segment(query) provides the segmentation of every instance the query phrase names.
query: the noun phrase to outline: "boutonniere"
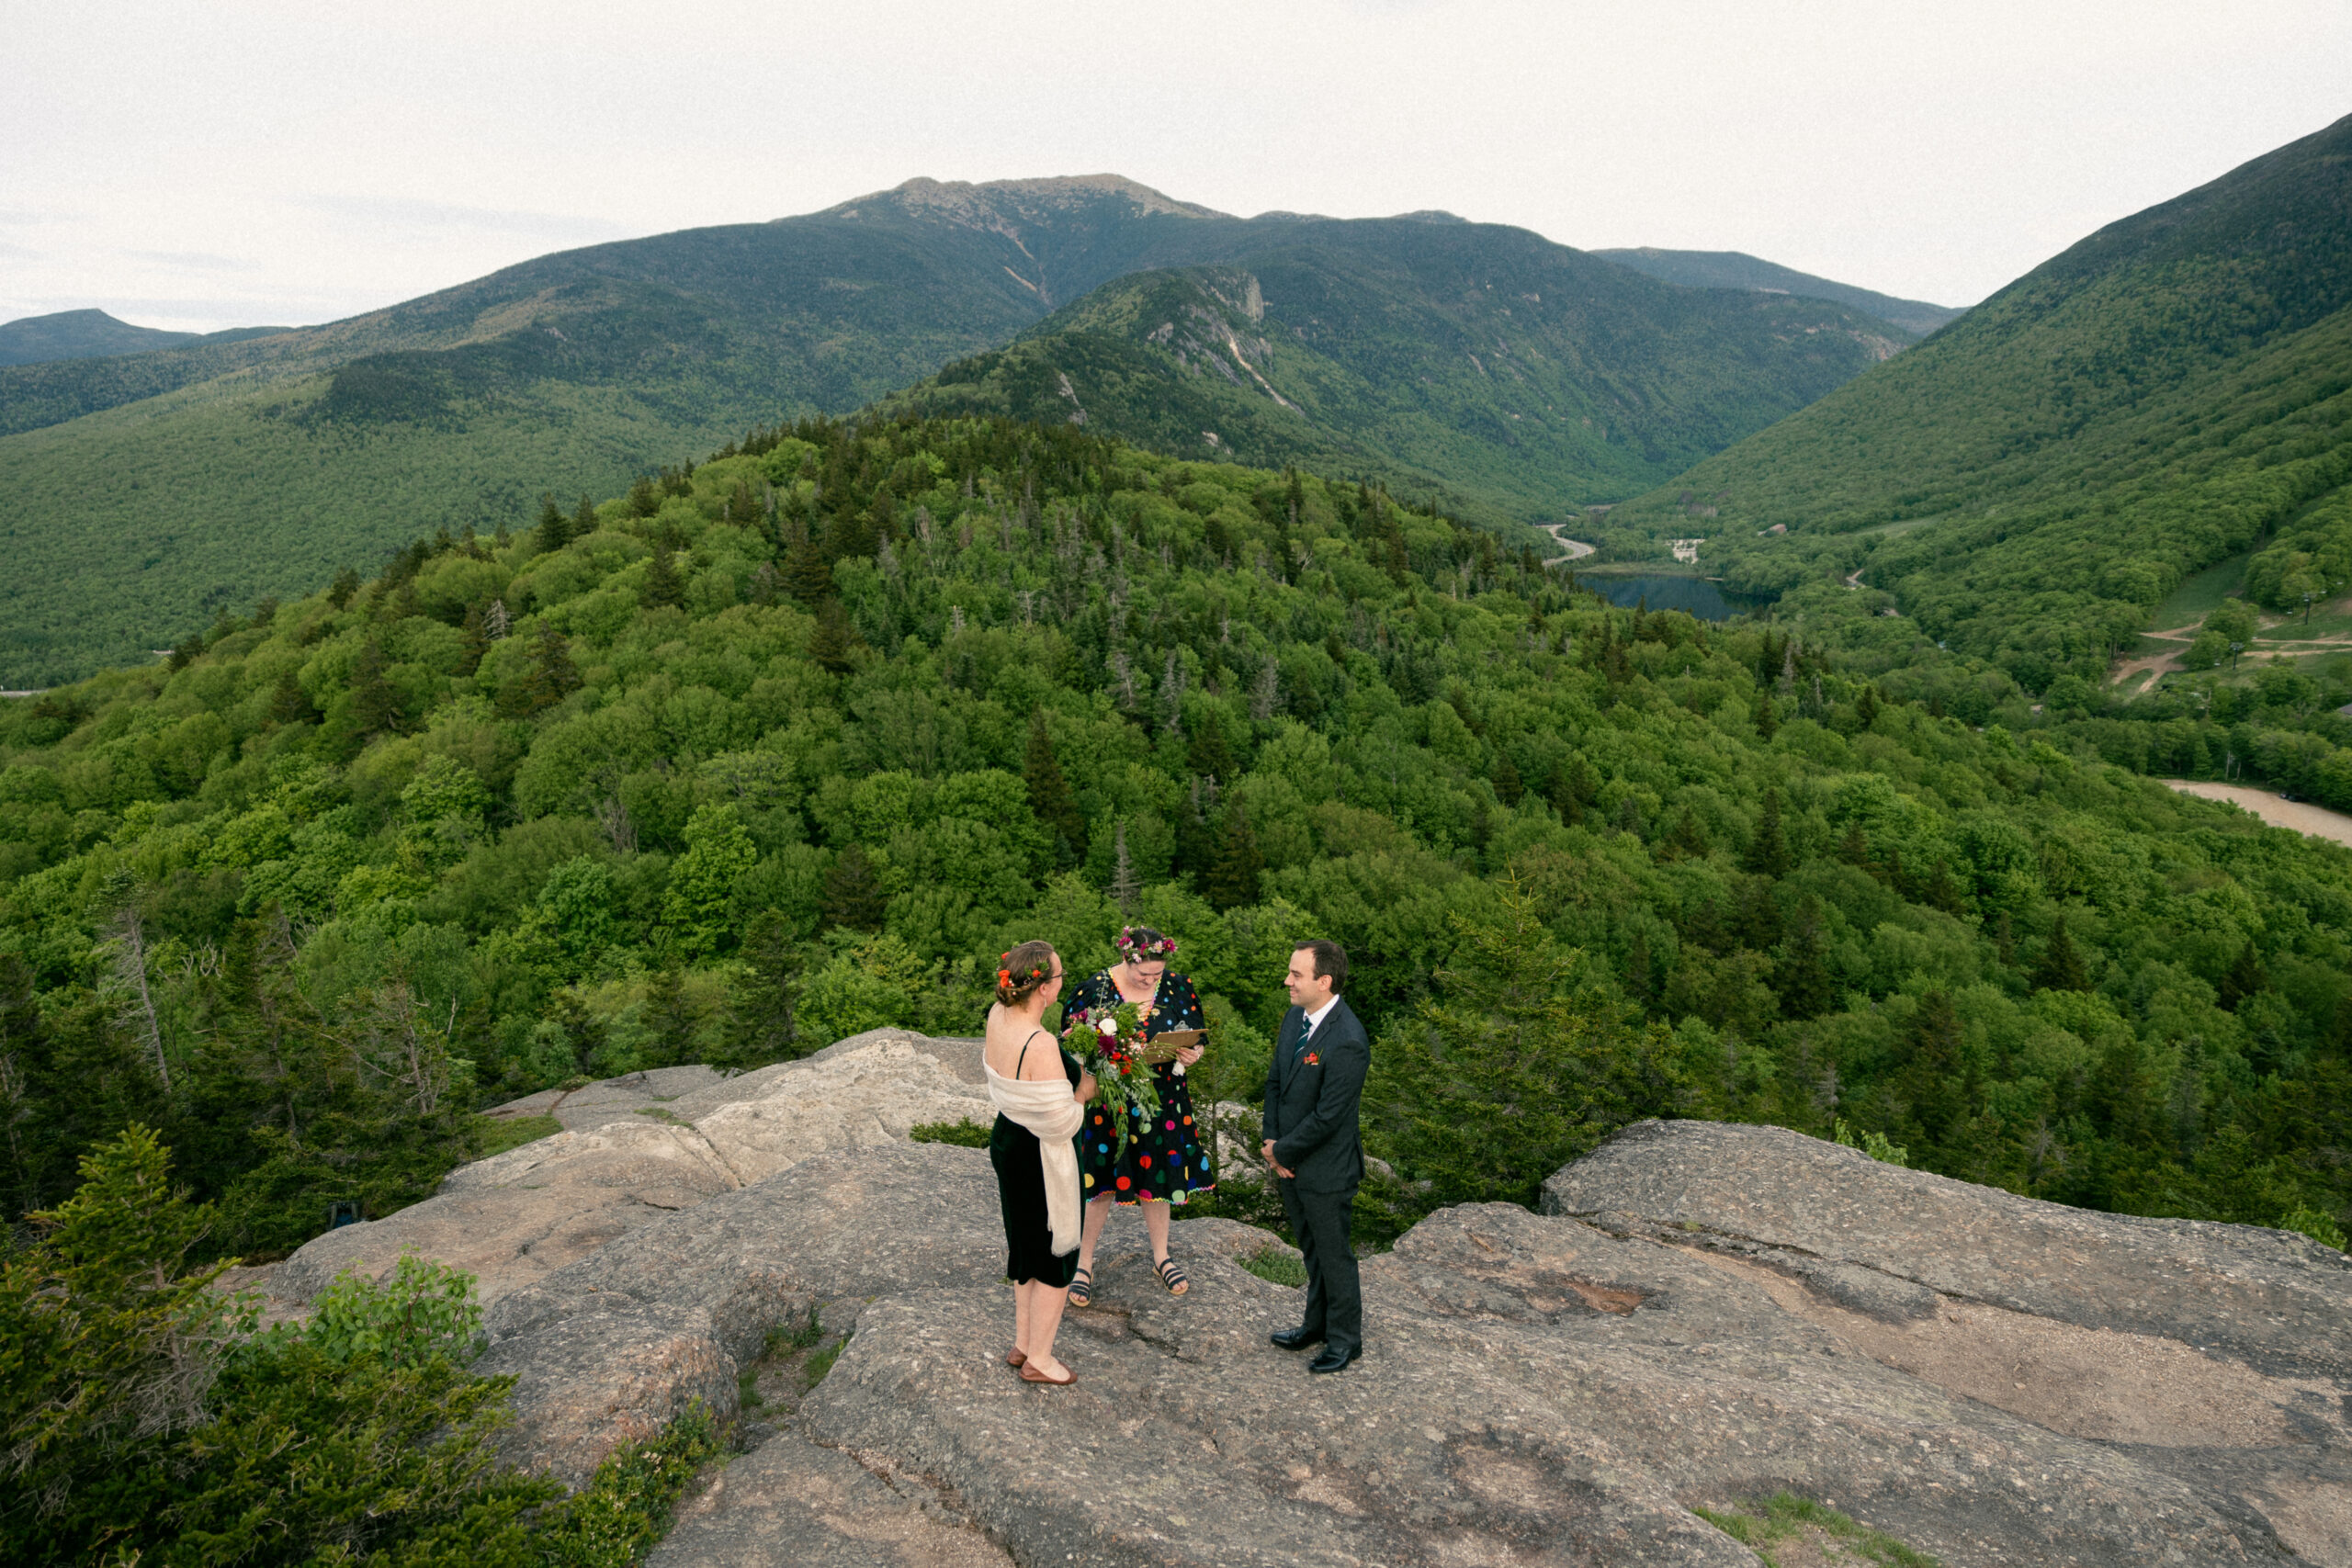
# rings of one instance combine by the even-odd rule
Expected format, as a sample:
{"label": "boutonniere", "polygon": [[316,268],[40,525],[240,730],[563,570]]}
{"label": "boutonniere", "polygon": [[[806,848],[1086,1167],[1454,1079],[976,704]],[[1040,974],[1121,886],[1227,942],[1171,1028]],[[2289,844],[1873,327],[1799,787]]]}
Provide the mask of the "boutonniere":
{"label": "boutonniere", "polygon": [[1311,1066],[1319,1066],[1320,1061],[1319,1053],[1310,1051],[1304,1058],[1305,1065]]}

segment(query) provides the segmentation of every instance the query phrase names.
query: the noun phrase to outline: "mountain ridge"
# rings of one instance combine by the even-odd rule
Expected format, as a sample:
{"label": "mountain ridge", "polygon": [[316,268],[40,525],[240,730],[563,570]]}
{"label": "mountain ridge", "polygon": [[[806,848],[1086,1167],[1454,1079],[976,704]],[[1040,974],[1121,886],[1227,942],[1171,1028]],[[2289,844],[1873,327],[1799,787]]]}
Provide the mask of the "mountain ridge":
{"label": "mountain ridge", "polygon": [[1737,251],[1708,252],[1635,247],[1595,250],[1590,254],[1684,287],[1741,288],[1765,292],[1778,292],[1831,300],[1883,319],[1924,338],[1965,313],[1965,309],[1903,299],[1808,274]]}
{"label": "mountain ridge", "polygon": [[[1751,592],[1804,591],[1804,605],[1837,619],[1866,605],[1900,606],[1902,619],[1845,631],[1894,660],[1922,635],[1996,663],[2037,693],[2063,672],[2096,681],[2168,592],[2193,572],[2318,520],[2267,588],[2282,605],[2290,570],[2325,598],[2352,583],[2352,564],[2325,565],[2352,546],[2352,532],[2325,520],[2352,510],[2352,116],[2172,198],[2101,228],[2030,271],[1922,344],[1609,514],[1621,553],[1656,553],[1665,533],[1686,531],[1684,491],[1716,499],[1716,570]],[[1860,570],[1894,599],[1855,597],[1826,585]]]}
{"label": "mountain ridge", "polygon": [[[228,605],[298,589],[425,532],[522,525],[555,486],[619,489],[652,468],[691,460],[779,418],[846,414],[922,382],[944,366],[1009,343],[1065,305],[1125,275],[1295,249],[1344,253],[1360,281],[1380,247],[1441,260],[1421,269],[1461,298],[1487,250],[1544,257],[1668,329],[1674,352],[1712,367],[1640,413],[1647,454],[1639,464],[1577,470],[1621,495],[1777,417],[1868,363],[1851,353],[1830,376],[1803,330],[1706,340],[1726,309],[1516,229],[1428,220],[1233,219],[1112,175],[971,185],[922,179],[798,218],[692,230],[559,252],[361,316],[245,343],[197,344],[118,359],[0,369],[0,483],[22,503],[0,532],[28,568],[0,586],[0,683],[40,686],[180,640]],[[1498,490],[1491,472],[1517,433],[1484,392],[1413,412],[1417,457],[1380,471],[1420,470],[1466,494],[1483,485],[1487,516],[1535,506],[1537,479]],[[1487,473],[1449,474],[1443,416],[1467,409],[1483,422],[1467,446]],[[1452,345],[1462,332],[1418,305],[1364,315],[1383,333],[1409,319]],[[1379,422],[1359,420],[1338,432],[1359,445]],[[1448,377],[1491,379],[1457,355]],[[1613,350],[1590,356],[1605,382]]]}

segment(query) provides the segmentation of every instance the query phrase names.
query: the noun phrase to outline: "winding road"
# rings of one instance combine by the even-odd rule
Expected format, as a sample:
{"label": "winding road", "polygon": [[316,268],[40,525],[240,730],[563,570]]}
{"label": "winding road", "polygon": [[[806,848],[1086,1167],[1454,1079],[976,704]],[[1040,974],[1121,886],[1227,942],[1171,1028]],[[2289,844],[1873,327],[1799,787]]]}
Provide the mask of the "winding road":
{"label": "winding road", "polygon": [[1550,532],[1567,552],[1565,558],[1558,558],[1547,564],[1556,565],[1574,561],[1597,553],[1597,546],[1569,538],[1564,534],[1565,524],[1538,525]]}

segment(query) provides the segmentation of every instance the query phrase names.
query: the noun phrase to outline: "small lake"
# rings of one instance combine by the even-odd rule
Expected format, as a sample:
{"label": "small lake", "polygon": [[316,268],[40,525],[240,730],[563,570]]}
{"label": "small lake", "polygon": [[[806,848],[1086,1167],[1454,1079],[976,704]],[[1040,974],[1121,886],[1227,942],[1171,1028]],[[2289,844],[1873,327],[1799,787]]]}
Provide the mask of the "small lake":
{"label": "small lake", "polygon": [[1718,584],[1703,578],[1678,575],[1603,576],[1579,575],[1577,586],[1598,592],[1612,604],[1629,608],[1645,600],[1649,610],[1677,610],[1704,620],[1720,621],[1758,609],[1770,601],[1735,593],[1726,594]]}

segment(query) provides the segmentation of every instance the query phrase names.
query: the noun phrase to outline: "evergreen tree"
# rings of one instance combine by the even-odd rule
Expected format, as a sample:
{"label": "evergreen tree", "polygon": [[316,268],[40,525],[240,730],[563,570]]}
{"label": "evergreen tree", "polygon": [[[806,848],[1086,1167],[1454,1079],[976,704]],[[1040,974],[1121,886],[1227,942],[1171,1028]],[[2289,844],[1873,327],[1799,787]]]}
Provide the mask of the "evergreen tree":
{"label": "evergreen tree", "polygon": [[597,531],[600,525],[594,501],[583,492],[571,518],[569,537],[573,540],[584,537]]}
{"label": "evergreen tree", "polygon": [[379,640],[372,636],[367,639],[353,668],[350,688],[351,698],[350,714],[356,734],[364,737],[400,730],[405,718],[401,694],[387,678],[388,661]]}
{"label": "evergreen tree", "polygon": [[1753,715],[1754,725],[1760,739],[1770,741],[1777,732],[1779,722],[1774,702],[1769,691],[1759,689],[1755,700]]}
{"label": "evergreen tree", "polygon": [[787,546],[781,573],[786,592],[804,607],[815,609],[831,600],[835,591],[831,567],[820,546],[806,534],[796,520],[795,528],[797,535]]}
{"label": "evergreen tree", "polygon": [[847,613],[837,600],[827,600],[819,611],[816,627],[809,645],[809,657],[826,671],[835,674],[848,674],[855,668],[852,653],[865,644],[849,622]]}
{"label": "evergreen tree", "polygon": [[657,543],[640,589],[639,599],[641,605],[649,609],[663,606],[683,606],[684,600],[684,585],[675,565],[673,553],[666,543]]}
{"label": "evergreen tree", "polygon": [[524,692],[530,712],[558,705],[582,683],[570,654],[568,638],[549,622],[542,621],[533,645],[533,668],[524,682]]}
{"label": "evergreen tree", "polygon": [[1212,906],[1221,910],[1257,903],[1264,861],[1247,818],[1245,803],[1237,795],[1227,807],[1224,831],[1215,864],[1209,874],[1205,893]]}
{"label": "evergreen tree", "polygon": [[1213,711],[1205,716],[1191,737],[1187,747],[1186,768],[1189,773],[1205,779],[1215,779],[1220,785],[1230,784],[1240,772],[1221,721]]}
{"label": "evergreen tree", "polygon": [[1034,709],[1026,745],[1023,776],[1033,814],[1048,837],[1057,863],[1067,868],[1086,855],[1088,826],[1075,801],[1056,755],[1042,707]]}
{"label": "evergreen tree", "polygon": [[1784,1014],[1791,1019],[1808,1020],[1828,1011],[1835,998],[1833,980],[1827,964],[1821,904],[1809,895],[1800,904],[1789,924],[1779,959],[1775,964],[1771,982]]}
{"label": "evergreen tree", "polygon": [[334,609],[340,611],[346,607],[360,586],[360,578],[354,569],[346,566],[338,570],[330,586],[327,596],[329,603]]}
{"label": "evergreen tree", "polygon": [[289,671],[280,675],[274,688],[269,712],[270,721],[281,725],[312,721],[318,717],[317,711],[293,671]]}
{"label": "evergreen tree", "polygon": [[1873,729],[1881,708],[1881,701],[1875,684],[1866,683],[1862,687],[1857,700],[1858,725],[1860,730],[1867,731]]}
{"label": "evergreen tree", "polygon": [[742,1071],[800,1055],[796,1010],[799,970],[792,931],[779,911],[768,909],[754,919],[744,936],[738,957],[744,969],[722,1048],[712,1064]]}
{"label": "evergreen tree", "polygon": [[1668,858],[1704,858],[1709,852],[1710,846],[1706,833],[1689,807],[1685,806],[1680,809],[1674,828],[1669,834],[1666,847],[1670,852]]}
{"label": "evergreen tree", "polygon": [[1777,879],[1787,874],[1792,863],[1782,828],[1781,801],[1777,789],[1768,788],[1764,793],[1756,827],[1745,861],[1747,869],[1758,874]]}
{"label": "evergreen tree", "polygon": [[1962,1029],[1950,993],[1939,986],[1924,993],[1897,1039],[1895,1055],[1898,1066],[1892,1087],[1904,1109],[1903,1121],[1889,1133],[1916,1151],[1942,1147],[1965,1119],[1970,1100]]}
{"label": "evergreen tree", "polygon": [[2033,990],[2086,991],[2091,988],[2086,968],[2072,939],[2065,921],[2062,917],[2055,924],[2043,953],[2030,979]]}
{"label": "evergreen tree", "polygon": [[550,495],[543,496],[542,505],[537,522],[536,548],[541,554],[552,553],[563,549],[572,535],[567,520]]}
{"label": "evergreen tree", "polygon": [[2234,1012],[2245,1000],[2268,986],[2267,973],[2260,962],[2253,942],[2250,939],[2242,947],[2230,970],[2224,975],[2218,988],[2218,1003],[2223,1010]]}
{"label": "evergreen tree", "polygon": [[852,843],[842,850],[822,882],[822,917],[826,926],[869,931],[880,930],[888,902],[872,862],[861,846]]}
{"label": "evergreen tree", "polygon": [[1498,801],[1507,807],[1516,807],[1526,793],[1522,777],[1508,754],[1498,750],[1496,762],[1489,778]]}

